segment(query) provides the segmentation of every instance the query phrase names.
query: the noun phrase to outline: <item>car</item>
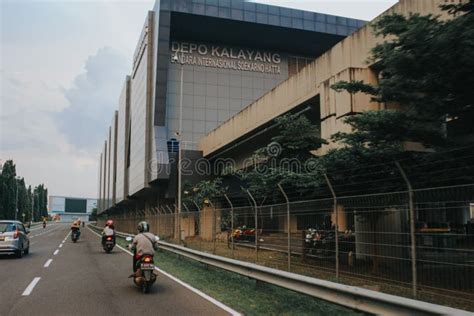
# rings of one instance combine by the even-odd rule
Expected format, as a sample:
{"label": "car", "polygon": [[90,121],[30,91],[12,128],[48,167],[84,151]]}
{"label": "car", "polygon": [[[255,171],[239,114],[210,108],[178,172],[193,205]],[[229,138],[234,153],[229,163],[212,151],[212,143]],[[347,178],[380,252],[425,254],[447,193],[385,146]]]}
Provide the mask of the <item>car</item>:
{"label": "car", "polygon": [[30,242],[28,237],[29,231],[20,221],[4,220],[0,220],[0,253],[9,254],[15,254],[19,258],[29,253]]}

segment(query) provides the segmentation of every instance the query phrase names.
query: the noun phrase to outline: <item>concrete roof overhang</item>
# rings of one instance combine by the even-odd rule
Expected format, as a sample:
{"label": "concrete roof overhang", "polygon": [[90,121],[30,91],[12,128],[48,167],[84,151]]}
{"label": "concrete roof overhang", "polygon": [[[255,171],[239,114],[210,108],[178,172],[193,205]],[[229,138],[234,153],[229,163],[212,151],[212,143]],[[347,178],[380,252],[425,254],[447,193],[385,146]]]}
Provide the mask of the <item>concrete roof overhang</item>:
{"label": "concrete roof overhang", "polygon": [[232,46],[248,47],[257,48],[273,51],[281,51],[306,56],[317,57],[342,40],[345,36],[333,34],[288,28],[262,24],[224,19],[174,12],[171,16],[170,38],[173,40],[186,40],[200,42],[209,42]]}

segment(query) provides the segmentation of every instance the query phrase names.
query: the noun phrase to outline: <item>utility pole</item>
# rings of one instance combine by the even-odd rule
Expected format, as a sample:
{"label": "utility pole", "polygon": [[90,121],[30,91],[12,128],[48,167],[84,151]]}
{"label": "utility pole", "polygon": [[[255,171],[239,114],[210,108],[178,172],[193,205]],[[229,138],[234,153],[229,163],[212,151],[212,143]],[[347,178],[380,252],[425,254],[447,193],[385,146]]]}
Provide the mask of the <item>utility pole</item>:
{"label": "utility pole", "polygon": [[177,228],[178,240],[181,241],[181,218],[182,192],[182,147],[183,143],[182,130],[183,93],[183,63],[179,61],[178,55],[177,54],[173,56],[173,61],[174,61],[180,64],[180,90],[179,113],[179,123],[178,136],[179,140],[178,157],[178,161],[177,170],[178,176],[177,209],[176,208],[177,215],[176,219],[178,224],[176,224]]}

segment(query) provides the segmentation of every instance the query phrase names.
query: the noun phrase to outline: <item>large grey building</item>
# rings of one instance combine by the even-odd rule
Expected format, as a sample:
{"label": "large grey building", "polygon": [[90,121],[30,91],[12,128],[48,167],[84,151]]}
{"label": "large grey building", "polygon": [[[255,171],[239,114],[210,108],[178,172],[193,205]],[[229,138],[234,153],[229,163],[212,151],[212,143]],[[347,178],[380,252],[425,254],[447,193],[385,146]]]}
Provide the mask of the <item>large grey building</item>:
{"label": "large grey building", "polygon": [[148,12],[135,52],[130,75],[125,78],[122,92],[118,98],[118,110],[112,116],[112,122],[100,157],[99,180],[99,212],[123,208],[141,208],[174,200],[176,194],[176,154],[179,148],[183,149],[185,157],[198,158],[202,154],[197,146],[199,140],[247,106],[289,78],[350,34],[361,27],[365,22],[348,18],[235,0],[157,0],[153,10]]}

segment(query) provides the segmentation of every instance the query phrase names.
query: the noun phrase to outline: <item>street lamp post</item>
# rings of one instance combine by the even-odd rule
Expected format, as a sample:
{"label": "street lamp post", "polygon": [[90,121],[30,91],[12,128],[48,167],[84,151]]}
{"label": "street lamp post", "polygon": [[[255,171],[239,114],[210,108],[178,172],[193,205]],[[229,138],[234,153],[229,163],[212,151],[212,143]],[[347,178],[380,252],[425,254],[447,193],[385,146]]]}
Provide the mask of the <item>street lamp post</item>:
{"label": "street lamp post", "polygon": [[176,226],[177,228],[178,240],[181,241],[181,217],[180,219],[182,200],[182,142],[183,144],[182,135],[182,122],[183,100],[183,63],[179,61],[178,55],[177,54],[173,56],[173,61],[180,64],[180,90],[179,113],[179,121],[178,136],[179,140],[178,157],[178,162],[177,169],[178,177],[177,208],[176,213],[177,211],[177,222]]}
{"label": "street lamp post", "polygon": [[34,219],[34,193],[33,191],[31,196],[30,194],[31,206],[31,217],[30,222],[33,223]]}

